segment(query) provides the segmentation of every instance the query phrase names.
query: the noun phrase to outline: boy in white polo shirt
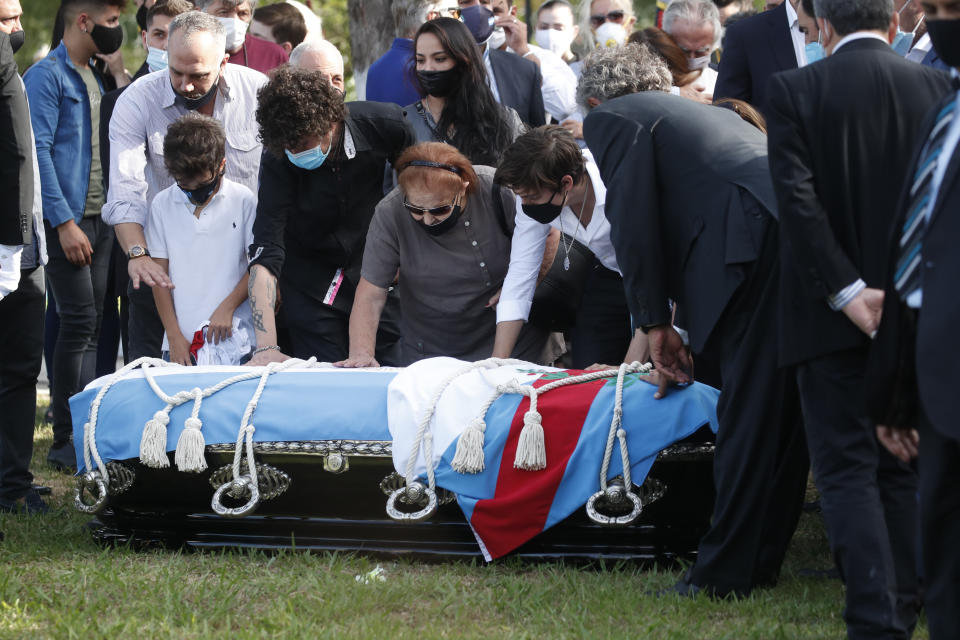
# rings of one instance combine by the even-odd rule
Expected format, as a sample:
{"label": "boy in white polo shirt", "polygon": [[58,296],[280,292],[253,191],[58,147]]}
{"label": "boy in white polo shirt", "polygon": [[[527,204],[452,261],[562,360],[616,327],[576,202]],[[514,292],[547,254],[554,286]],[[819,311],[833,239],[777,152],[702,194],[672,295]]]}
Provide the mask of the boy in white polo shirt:
{"label": "boy in white polo shirt", "polygon": [[170,125],[164,140],[164,162],[175,184],[157,194],[151,205],[146,237],[151,256],[168,272],[174,288],[153,287],[153,294],[165,331],[162,349],[172,362],[187,365],[196,364],[190,350],[197,330],[208,321],[205,337],[207,344],[226,345],[246,334],[253,336],[251,313],[247,302],[247,248],[253,241],[252,228],[256,210],[256,196],[246,187],[225,178],[225,133],[219,122],[207,116],[191,113]]}

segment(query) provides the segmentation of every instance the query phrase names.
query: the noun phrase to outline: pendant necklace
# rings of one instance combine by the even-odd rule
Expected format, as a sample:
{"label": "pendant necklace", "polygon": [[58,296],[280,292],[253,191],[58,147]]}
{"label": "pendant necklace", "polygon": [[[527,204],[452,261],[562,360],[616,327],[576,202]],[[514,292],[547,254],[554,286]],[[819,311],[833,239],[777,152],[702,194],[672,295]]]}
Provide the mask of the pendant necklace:
{"label": "pendant necklace", "polygon": [[563,228],[562,213],[560,217],[561,243],[564,249],[564,258],[563,267],[565,271],[569,271],[570,267],[569,250],[573,245],[576,240],[579,228],[581,226],[582,216],[585,209],[585,205],[588,199],[588,194],[585,192],[577,222],[577,227],[569,244],[568,245],[565,239],[565,232]]}

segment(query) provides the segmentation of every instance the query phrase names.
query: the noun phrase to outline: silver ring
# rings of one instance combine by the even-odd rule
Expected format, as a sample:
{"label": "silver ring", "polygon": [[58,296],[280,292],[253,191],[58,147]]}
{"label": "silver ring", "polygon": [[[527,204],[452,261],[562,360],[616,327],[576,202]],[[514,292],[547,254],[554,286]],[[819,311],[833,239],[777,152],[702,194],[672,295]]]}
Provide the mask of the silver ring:
{"label": "silver ring", "polygon": [[[218,488],[214,494],[211,502],[211,506],[214,512],[223,517],[234,518],[244,517],[255,510],[259,503],[260,497],[258,486],[254,483],[249,475],[243,475],[238,478],[225,483]],[[232,491],[241,491],[245,492],[249,491],[250,497],[246,504],[236,508],[227,508],[222,503],[223,492]]]}
{"label": "silver ring", "polygon": [[642,511],[642,504],[640,498],[632,491],[626,491],[623,497],[633,503],[633,510],[628,514],[620,516],[609,516],[596,510],[596,501],[601,498],[608,498],[609,496],[607,492],[601,490],[592,495],[589,499],[586,505],[586,511],[589,518],[595,523],[607,526],[624,526],[628,525],[638,518]]}
{"label": "silver ring", "polygon": [[386,512],[392,519],[407,523],[418,522],[428,519],[436,512],[438,504],[437,496],[435,491],[419,483],[415,483],[408,488],[415,490],[413,492],[421,491],[426,498],[426,506],[419,511],[411,513],[403,512],[396,508],[396,500],[407,495],[408,487],[402,487],[392,492],[387,502],[386,508]]}
{"label": "silver ring", "polygon": [[[102,510],[106,502],[107,494],[107,487],[106,483],[98,471],[87,471],[78,481],[74,498],[75,506],[79,511],[90,514],[95,514]],[[85,490],[90,492],[92,497],[94,489],[96,493],[93,503],[89,503],[84,500],[84,494]]]}

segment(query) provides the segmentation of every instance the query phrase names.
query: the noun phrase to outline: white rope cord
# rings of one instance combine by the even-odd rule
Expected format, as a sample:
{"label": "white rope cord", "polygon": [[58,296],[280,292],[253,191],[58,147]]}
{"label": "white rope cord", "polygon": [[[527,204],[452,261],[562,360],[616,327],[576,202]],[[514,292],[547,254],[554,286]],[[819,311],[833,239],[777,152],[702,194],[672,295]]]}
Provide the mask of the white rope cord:
{"label": "white rope cord", "polygon": [[[607,491],[607,478],[615,437],[619,442],[623,468],[624,485],[628,491],[632,489],[631,471],[625,430],[621,428],[623,412],[622,407],[623,384],[625,375],[632,366],[625,363],[619,367],[617,375],[617,382],[613,417],[609,431],[600,473],[600,483],[601,491]],[[648,369],[650,365],[645,365]]]}
{"label": "white rope cord", "polygon": [[[530,407],[524,416],[524,426],[521,431],[513,467],[525,470],[540,470],[546,468],[545,439],[542,424],[542,418],[537,410],[537,397],[560,387],[618,376],[618,392],[615,399],[614,420],[619,428],[622,421],[622,380],[624,375],[631,373],[643,373],[652,370],[652,365],[635,362],[628,365],[624,362],[619,369],[599,370],[556,380],[538,388],[521,384],[515,379],[497,386],[496,390],[481,408],[481,412],[461,435],[451,466],[457,473],[478,473],[484,469],[483,443],[486,425],[485,420],[486,413],[495,401],[504,394],[521,394],[530,397]],[[624,457],[628,459],[626,451],[626,432],[620,438]],[[612,429],[610,438],[619,436],[618,429]],[[605,458],[609,467],[609,451]],[[612,440],[607,447],[612,452]]]}
{"label": "white rope cord", "polygon": [[414,483],[415,479],[414,471],[416,462],[422,446],[427,474],[428,486],[431,491],[435,489],[435,484],[432,443],[433,439],[429,426],[436,411],[437,405],[442,395],[452,382],[461,376],[477,369],[522,364],[529,364],[523,361],[512,359],[490,358],[472,363],[452,373],[439,384],[419,423],[412,450],[407,462],[405,477],[408,487]]}
{"label": "white rope cord", "polygon": [[88,419],[84,426],[84,433],[83,452],[85,467],[89,473],[92,469],[94,463],[97,467],[105,482],[108,478],[106,467],[101,458],[96,446],[95,435],[101,401],[109,389],[129,372],[139,366],[176,366],[158,359],[146,357],[141,357],[124,366],[111,376],[98,392],[90,406],[88,413]]}

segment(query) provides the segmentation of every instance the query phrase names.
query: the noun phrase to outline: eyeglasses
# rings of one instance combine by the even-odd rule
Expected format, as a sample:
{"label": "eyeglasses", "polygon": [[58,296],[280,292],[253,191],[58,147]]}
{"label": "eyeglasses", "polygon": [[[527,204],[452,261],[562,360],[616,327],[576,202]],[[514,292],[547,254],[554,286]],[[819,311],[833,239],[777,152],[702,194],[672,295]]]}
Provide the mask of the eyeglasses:
{"label": "eyeglasses", "polygon": [[593,27],[598,28],[606,22],[608,21],[616,23],[622,23],[626,13],[622,10],[613,10],[604,15],[592,15],[590,18],[590,22]]}
{"label": "eyeglasses", "polygon": [[453,203],[432,208],[424,208],[413,205],[404,200],[403,205],[412,215],[421,217],[428,213],[434,217],[441,217],[450,214],[454,207]]}

